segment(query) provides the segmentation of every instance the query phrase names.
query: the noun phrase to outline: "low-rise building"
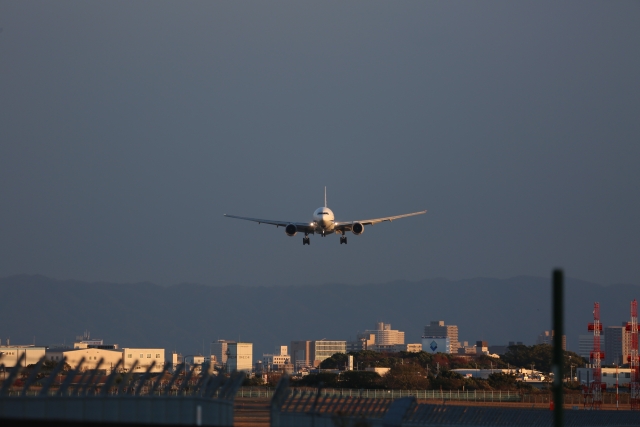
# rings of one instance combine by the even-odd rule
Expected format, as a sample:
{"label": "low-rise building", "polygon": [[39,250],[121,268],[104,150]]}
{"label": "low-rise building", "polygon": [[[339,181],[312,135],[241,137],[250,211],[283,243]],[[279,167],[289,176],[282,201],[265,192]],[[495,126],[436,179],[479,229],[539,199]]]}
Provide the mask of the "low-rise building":
{"label": "low-rise building", "polygon": [[111,373],[114,368],[124,372],[131,370],[135,373],[142,373],[151,368],[150,372],[162,372],[165,362],[164,349],[156,348],[133,348],[113,349],[91,348],[52,348],[46,350],[46,359],[57,362],[66,357],[66,362],[71,368],[83,371],[90,370],[103,370],[107,373]]}
{"label": "low-rise building", "polygon": [[288,349],[287,346],[280,346],[278,352],[273,354],[263,354],[262,365],[262,369],[268,372],[273,371],[278,371],[283,369],[284,365],[288,365],[291,364],[291,357],[288,353]]}
{"label": "low-rise building", "polygon": [[[607,388],[616,388],[616,380],[618,383],[618,387],[628,387],[631,380],[631,368],[601,368],[601,381],[605,384]],[[576,374],[578,382],[584,385],[592,384],[593,380],[593,368],[587,367],[581,367],[576,369]]]}
{"label": "low-rise building", "polygon": [[406,352],[417,353],[421,351],[422,351],[422,344],[420,343],[411,343],[409,344],[398,344],[394,345],[394,351],[397,352],[402,352],[400,351]]}
{"label": "low-rise building", "polygon": [[488,379],[490,375],[495,373],[514,374],[518,374],[518,369],[452,369],[451,371],[458,373],[464,377],[475,378]]}
{"label": "low-rise building", "polygon": [[0,346],[0,365],[4,365],[5,369],[15,367],[22,356],[21,366],[26,367],[39,361],[45,355],[46,349],[45,347],[38,347],[31,345],[7,345],[5,346]]}
{"label": "low-rise building", "polygon": [[366,366],[365,371],[370,372],[375,372],[381,376],[383,376],[387,374],[390,370],[390,368],[384,367],[367,367]]}

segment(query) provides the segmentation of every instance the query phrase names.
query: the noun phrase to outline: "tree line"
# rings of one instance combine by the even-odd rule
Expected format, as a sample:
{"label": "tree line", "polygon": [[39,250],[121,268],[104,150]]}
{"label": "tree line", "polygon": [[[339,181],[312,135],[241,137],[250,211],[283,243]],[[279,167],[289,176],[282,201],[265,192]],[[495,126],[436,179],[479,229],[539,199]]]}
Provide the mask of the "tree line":
{"label": "tree line", "polygon": [[[338,369],[343,371],[337,373],[321,372],[293,379],[292,385],[297,386],[368,389],[475,390],[531,390],[531,386],[517,379],[515,373],[495,372],[486,379],[465,377],[451,370],[456,369],[511,369],[515,371],[520,368],[533,369],[548,374],[551,370],[553,346],[542,344],[533,346],[517,345],[508,347],[508,351],[499,359],[484,355],[469,357],[453,354],[417,352],[383,353],[368,351],[335,354],[321,363],[320,369]],[[585,361],[575,353],[566,351],[564,371],[568,378],[571,365],[574,369],[585,365]],[[388,373],[382,376],[365,368],[389,368]],[[342,370],[348,365],[348,355],[353,356],[354,370],[350,371]]]}

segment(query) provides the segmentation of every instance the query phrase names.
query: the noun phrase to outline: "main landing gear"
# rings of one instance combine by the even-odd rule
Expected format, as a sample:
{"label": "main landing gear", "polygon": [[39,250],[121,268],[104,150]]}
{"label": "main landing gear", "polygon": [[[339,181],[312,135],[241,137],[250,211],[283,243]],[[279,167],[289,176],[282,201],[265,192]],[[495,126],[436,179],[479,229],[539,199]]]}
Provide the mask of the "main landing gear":
{"label": "main landing gear", "polygon": [[347,237],[343,235],[343,236],[340,237],[340,244],[347,244]]}
{"label": "main landing gear", "polygon": [[305,237],[303,237],[303,245],[310,245],[310,239],[307,234],[306,236],[305,234]]}

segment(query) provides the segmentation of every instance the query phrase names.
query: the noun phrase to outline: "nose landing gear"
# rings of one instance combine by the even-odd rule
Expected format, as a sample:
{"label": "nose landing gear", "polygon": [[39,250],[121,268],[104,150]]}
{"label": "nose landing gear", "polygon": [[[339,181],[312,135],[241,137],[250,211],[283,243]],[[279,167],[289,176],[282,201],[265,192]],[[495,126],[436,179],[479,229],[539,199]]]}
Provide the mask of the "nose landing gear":
{"label": "nose landing gear", "polygon": [[340,244],[347,244],[347,237],[343,235],[343,236],[340,237]]}
{"label": "nose landing gear", "polygon": [[305,237],[303,237],[303,245],[310,245],[310,239],[307,234],[306,236],[305,234]]}

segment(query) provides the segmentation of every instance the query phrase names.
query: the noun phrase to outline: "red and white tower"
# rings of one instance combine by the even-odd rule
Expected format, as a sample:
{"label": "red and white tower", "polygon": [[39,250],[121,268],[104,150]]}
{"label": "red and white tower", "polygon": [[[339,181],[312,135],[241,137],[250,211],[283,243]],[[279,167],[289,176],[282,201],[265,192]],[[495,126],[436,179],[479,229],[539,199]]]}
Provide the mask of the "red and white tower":
{"label": "red and white tower", "polygon": [[594,409],[598,409],[601,407],[603,399],[603,390],[607,385],[602,383],[601,362],[605,355],[601,350],[600,341],[600,337],[602,330],[602,326],[600,322],[600,307],[597,301],[594,305],[594,312],[593,310],[594,319],[593,323],[588,323],[588,330],[593,332],[594,336],[593,343],[593,349],[590,354],[593,376],[593,381],[585,387],[584,393],[585,395],[585,406],[589,404]]}
{"label": "red and white tower", "polygon": [[631,321],[627,323],[625,330],[630,334],[630,354],[628,357],[628,361],[630,365],[631,374],[630,389],[630,402],[632,411],[640,409],[640,372],[638,348],[638,324],[637,301],[634,299],[631,303]]}

